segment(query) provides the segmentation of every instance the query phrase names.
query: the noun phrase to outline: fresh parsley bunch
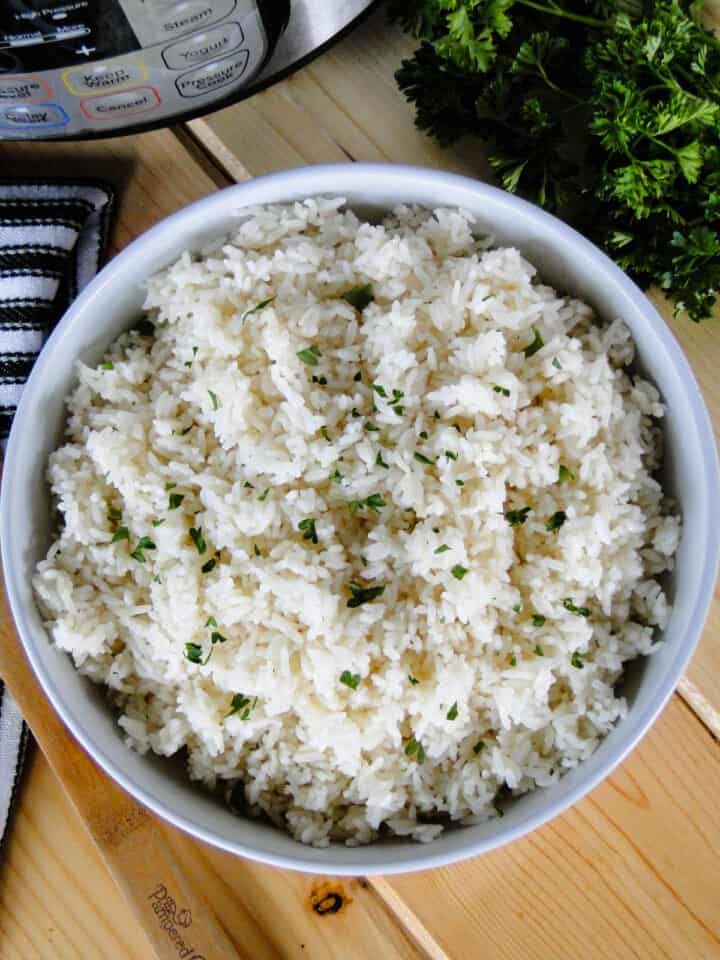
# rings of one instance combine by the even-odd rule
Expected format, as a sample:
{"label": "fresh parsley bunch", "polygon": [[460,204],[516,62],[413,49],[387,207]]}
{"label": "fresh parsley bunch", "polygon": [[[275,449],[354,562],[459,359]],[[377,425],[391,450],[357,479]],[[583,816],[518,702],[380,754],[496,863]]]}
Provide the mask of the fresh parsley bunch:
{"label": "fresh parsley bunch", "polygon": [[700,6],[678,0],[390,0],[390,14],[423,42],[412,58],[403,62],[396,76],[402,90],[415,105],[418,125],[446,144],[470,133],[488,142],[490,163],[506,188],[546,207],[592,238],[642,285],[658,284],[695,321],[709,316],[720,284],[720,41],[700,24]]}

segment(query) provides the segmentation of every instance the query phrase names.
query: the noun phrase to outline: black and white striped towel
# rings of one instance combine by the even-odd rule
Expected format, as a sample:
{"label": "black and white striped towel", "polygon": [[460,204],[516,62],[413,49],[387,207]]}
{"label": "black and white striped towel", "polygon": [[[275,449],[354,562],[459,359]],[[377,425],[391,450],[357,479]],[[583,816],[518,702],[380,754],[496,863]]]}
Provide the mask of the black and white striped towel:
{"label": "black and white striped towel", "polygon": [[[0,181],[0,448],[4,449],[12,418],[26,379],[47,335],[70,302],[98,270],[103,253],[115,195],[107,185],[93,182],[37,181]],[[28,732],[17,707],[0,679],[0,847],[3,841],[22,766]]]}

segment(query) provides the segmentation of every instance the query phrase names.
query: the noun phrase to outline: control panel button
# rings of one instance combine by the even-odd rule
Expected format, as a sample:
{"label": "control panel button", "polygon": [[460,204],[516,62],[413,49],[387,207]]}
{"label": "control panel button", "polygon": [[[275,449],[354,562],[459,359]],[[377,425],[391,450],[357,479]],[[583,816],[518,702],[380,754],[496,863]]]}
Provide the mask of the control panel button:
{"label": "control panel button", "polygon": [[247,66],[249,58],[249,50],[241,50],[231,56],[212,62],[180,76],[175,81],[178,92],[184,97],[195,97],[212,93],[216,90],[234,83],[240,80]]}
{"label": "control panel button", "polygon": [[161,36],[170,38],[181,35],[190,31],[196,31],[225,18],[232,12],[236,5],[236,0],[182,0],[182,2],[158,4],[158,8],[153,11],[153,16],[159,29]]}
{"label": "control panel button", "polygon": [[80,106],[83,113],[89,120],[114,120],[146,113],[155,109],[160,105],[161,99],[154,87],[141,87],[110,94],[95,96],[81,101]]}
{"label": "control panel button", "polygon": [[73,68],[63,73],[63,81],[70,92],[77,96],[105,91],[113,91],[137,85],[146,79],[147,73],[145,65],[133,56],[115,60],[101,61]]}
{"label": "control panel button", "polygon": [[206,31],[189,36],[169,46],[163,51],[162,56],[165,63],[169,68],[177,70],[184,69],[216,59],[240,47],[244,39],[243,31],[238,23],[226,23]]}
{"label": "control panel button", "polygon": [[6,106],[0,106],[0,128],[9,129],[34,129],[40,130],[67,125],[70,116],[58,104],[46,103],[30,106],[26,105]]}
{"label": "control panel button", "polygon": [[47,84],[39,78],[33,77],[22,78],[18,77],[0,77],[0,102],[22,102],[29,103],[48,100],[51,96],[51,91]]}

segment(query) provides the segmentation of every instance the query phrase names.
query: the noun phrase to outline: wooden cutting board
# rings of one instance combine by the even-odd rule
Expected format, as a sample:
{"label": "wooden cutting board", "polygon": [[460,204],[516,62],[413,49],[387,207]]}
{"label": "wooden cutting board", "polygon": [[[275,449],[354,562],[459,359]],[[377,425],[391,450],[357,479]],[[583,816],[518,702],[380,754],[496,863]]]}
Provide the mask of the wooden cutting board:
{"label": "wooden cutting board", "polygon": [[[142,813],[90,763],[60,725],[35,687],[5,616],[0,614],[0,671],[18,691],[42,746],[76,804],[73,809],[41,756],[31,768],[0,875],[0,958],[11,960],[142,959],[165,947],[153,906],[163,898],[147,881],[162,882],[176,903],[176,913],[191,904],[192,932],[218,938],[209,956],[341,958],[345,960],[407,957],[566,960],[636,957],[720,958],[720,813],[714,798],[720,794],[720,751],[710,729],[720,732],[717,711],[720,706],[720,605],[716,600],[700,648],[682,688],[643,743],[611,778],[561,818],[506,848],[449,868],[406,877],[338,882],[337,878],[300,875],[252,864],[213,850]],[[175,133],[166,131],[94,144],[0,146],[0,167],[5,175],[103,175],[119,185],[121,200],[114,250],[175,208],[228,182],[282,167],[331,160],[401,160],[475,173],[484,169],[475,147],[443,152],[414,129],[410,110],[395,89],[391,72],[410,43],[385,26],[379,14],[309,67],[262,95]],[[697,327],[680,319],[671,321],[699,379],[717,427],[720,423],[720,332],[717,321]],[[343,910],[323,916],[313,908],[327,891],[342,895]],[[115,835],[95,810],[121,810],[126,825]],[[111,867],[129,901],[119,896],[105,878],[103,862]],[[148,836],[154,854],[132,839]],[[161,862],[163,877],[143,871]],[[101,839],[92,847],[84,823]]]}

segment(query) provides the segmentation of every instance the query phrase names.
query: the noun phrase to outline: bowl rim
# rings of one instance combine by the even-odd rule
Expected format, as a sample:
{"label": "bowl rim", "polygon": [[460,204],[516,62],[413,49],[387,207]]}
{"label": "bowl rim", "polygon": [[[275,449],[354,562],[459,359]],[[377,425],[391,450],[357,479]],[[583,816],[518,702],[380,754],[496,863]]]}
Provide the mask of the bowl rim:
{"label": "bowl rim", "polygon": [[[9,564],[12,518],[8,503],[10,485],[23,482],[14,465],[23,439],[25,414],[40,384],[45,369],[69,328],[126,264],[142,258],[144,249],[164,236],[168,238],[207,213],[209,219],[236,199],[238,208],[273,202],[278,203],[296,195],[313,196],[359,192],[372,195],[373,188],[385,189],[393,179],[407,183],[409,177],[421,189],[434,188],[440,198],[445,188],[454,187],[492,198],[494,206],[522,213],[529,223],[545,224],[572,253],[575,260],[591,262],[609,284],[617,286],[650,323],[657,338],[655,348],[663,352],[681,380],[704,456],[698,486],[707,491],[720,489],[720,471],[711,420],[688,361],[673,334],[647,297],[612,260],[581,234],[549,213],[509,193],[472,178],[425,167],[390,163],[319,164],[276,172],[222,188],[179,209],[143,232],[107,263],[70,306],[49,337],[29,376],[15,415],[6,450],[4,477],[0,492],[0,546],[6,595],[18,637],[42,690],[69,731],[106,774],[143,805],[179,829],[219,849],[266,864],[315,874],[326,868],[333,875],[348,876],[408,873],[447,865],[498,848],[538,828],[570,808],[608,776],[638,744],[669,700],[697,645],[713,594],[720,550],[720,502],[707,496],[708,526],[703,579],[696,592],[683,644],[679,644],[655,699],[649,702],[636,720],[634,733],[624,738],[592,774],[587,774],[561,796],[501,833],[469,842],[463,849],[433,852],[433,844],[418,844],[413,859],[396,863],[384,860],[393,847],[376,844],[377,858],[361,865],[342,859],[343,845],[331,845],[337,860],[322,861],[304,856],[305,847],[298,841],[297,855],[288,856],[224,837],[171,807],[140,783],[125,775],[74,716],[56,686],[51,670],[45,670],[34,644],[20,597],[19,572]],[[336,179],[348,178],[345,187],[336,185]],[[437,207],[449,206],[438,199]]]}

